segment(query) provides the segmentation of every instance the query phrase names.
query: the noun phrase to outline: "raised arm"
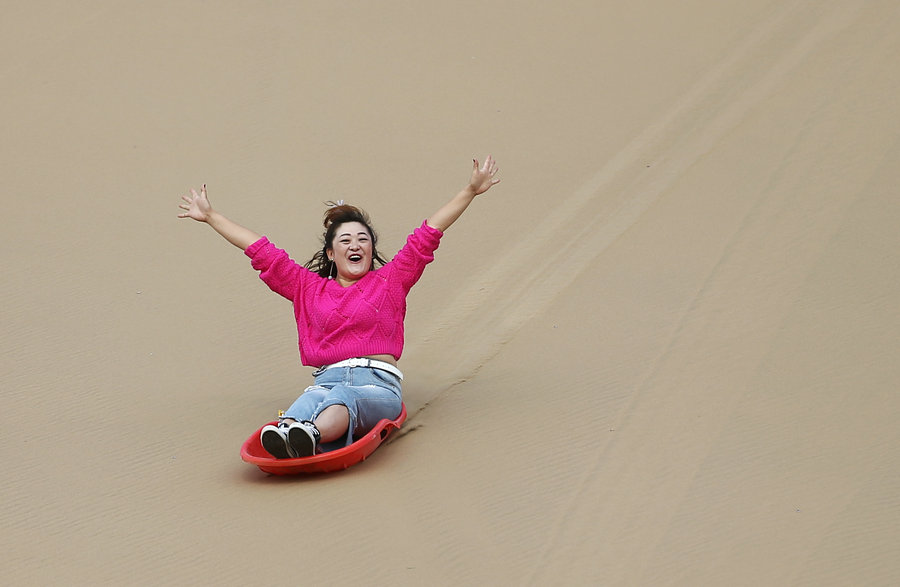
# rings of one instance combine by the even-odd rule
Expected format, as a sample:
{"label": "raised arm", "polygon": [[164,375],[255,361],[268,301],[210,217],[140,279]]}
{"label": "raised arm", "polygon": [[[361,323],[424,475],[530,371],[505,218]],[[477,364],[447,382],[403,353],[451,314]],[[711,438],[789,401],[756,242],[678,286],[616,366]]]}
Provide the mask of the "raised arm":
{"label": "raised arm", "polygon": [[472,202],[475,197],[485,192],[501,180],[494,177],[498,170],[496,163],[491,156],[488,156],[483,165],[479,166],[477,159],[473,159],[473,170],[469,183],[454,197],[426,220],[428,225],[444,232],[456,221]]}
{"label": "raised arm", "polygon": [[178,215],[179,218],[191,218],[197,221],[206,223],[229,242],[242,250],[246,250],[249,246],[261,238],[259,234],[236,223],[214,210],[211,206],[207,194],[205,183],[198,194],[193,188],[190,196],[181,196],[185,203],[179,204],[180,208],[186,211]]}

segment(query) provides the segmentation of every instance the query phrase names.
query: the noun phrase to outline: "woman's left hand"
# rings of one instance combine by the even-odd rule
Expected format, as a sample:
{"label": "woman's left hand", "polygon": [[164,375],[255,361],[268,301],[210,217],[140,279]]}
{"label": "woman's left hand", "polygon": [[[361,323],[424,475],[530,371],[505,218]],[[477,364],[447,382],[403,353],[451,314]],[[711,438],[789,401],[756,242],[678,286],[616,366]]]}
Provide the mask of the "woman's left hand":
{"label": "woman's left hand", "polygon": [[498,170],[496,163],[490,154],[486,159],[483,165],[479,166],[478,159],[473,159],[473,170],[469,185],[476,196],[483,193],[501,181],[494,177]]}

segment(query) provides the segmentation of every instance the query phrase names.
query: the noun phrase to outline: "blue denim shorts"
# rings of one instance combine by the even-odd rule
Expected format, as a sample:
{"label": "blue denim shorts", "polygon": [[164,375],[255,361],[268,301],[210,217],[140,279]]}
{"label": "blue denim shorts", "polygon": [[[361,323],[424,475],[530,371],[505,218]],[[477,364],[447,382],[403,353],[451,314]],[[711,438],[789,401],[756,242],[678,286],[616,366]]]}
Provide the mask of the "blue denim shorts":
{"label": "blue denim shorts", "polygon": [[379,369],[367,367],[335,367],[322,372],[316,376],[314,385],[305,389],[303,393],[285,412],[283,417],[299,421],[306,420],[313,421],[326,408],[333,405],[345,405],[351,418],[346,438],[321,445],[321,450],[325,452],[343,447],[352,443],[355,437],[360,437],[370,430],[382,419],[395,419],[400,415],[402,405],[401,382],[400,378],[393,374]]}

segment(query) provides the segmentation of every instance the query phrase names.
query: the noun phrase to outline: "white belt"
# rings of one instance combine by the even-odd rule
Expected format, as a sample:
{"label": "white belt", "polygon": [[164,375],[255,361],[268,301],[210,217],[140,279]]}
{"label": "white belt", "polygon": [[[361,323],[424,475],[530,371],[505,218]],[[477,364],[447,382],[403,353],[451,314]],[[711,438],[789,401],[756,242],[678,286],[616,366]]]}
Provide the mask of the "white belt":
{"label": "white belt", "polygon": [[364,358],[352,358],[329,365],[324,365],[314,372],[313,375],[317,376],[329,369],[344,367],[364,367],[382,370],[390,373],[396,376],[403,381],[403,375],[401,371],[393,365],[387,362]]}

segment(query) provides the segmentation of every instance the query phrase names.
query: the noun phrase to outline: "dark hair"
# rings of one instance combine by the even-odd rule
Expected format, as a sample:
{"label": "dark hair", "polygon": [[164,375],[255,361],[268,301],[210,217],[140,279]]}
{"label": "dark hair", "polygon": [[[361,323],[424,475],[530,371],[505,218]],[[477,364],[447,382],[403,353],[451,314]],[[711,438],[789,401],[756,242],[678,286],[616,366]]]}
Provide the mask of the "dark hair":
{"label": "dark hair", "polygon": [[386,262],[377,251],[377,235],[373,229],[368,214],[355,206],[326,202],[330,207],[325,211],[323,225],[326,229],[322,239],[323,246],[304,266],[322,277],[326,278],[333,274],[334,262],[328,259],[327,251],[332,248],[335,233],[340,225],[349,222],[359,222],[365,226],[372,240],[372,262],[370,270],[374,270],[376,261],[383,266]]}

